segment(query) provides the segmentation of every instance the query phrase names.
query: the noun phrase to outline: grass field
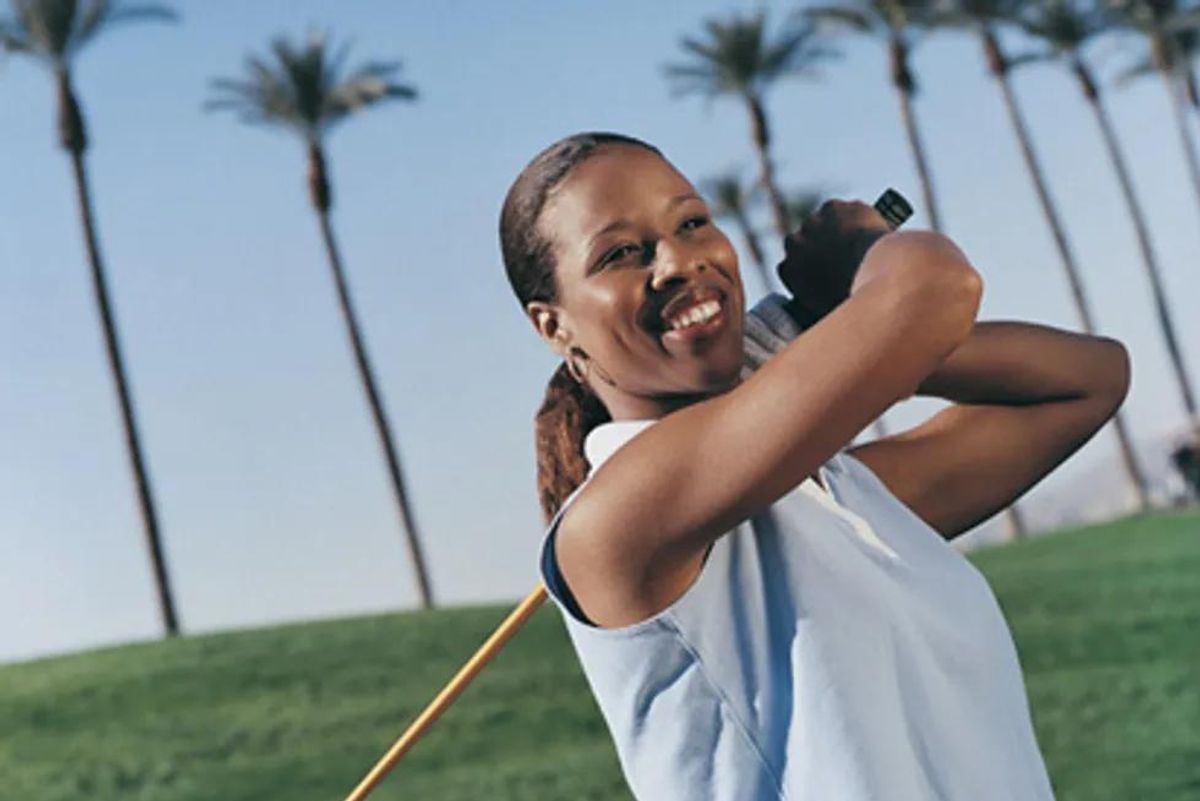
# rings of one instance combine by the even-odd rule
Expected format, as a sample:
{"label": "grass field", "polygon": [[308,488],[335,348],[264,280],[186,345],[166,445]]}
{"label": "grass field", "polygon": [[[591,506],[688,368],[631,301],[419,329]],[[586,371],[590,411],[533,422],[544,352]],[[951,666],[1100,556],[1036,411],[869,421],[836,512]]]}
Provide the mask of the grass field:
{"label": "grass field", "polygon": [[[495,606],[316,623],[131,646],[0,668],[0,799],[30,801],[338,801],[508,610]],[[998,593],[1018,641],[1041,742],[1060,801],[1200,801],[1200,517],[1193,514],[1136,519],[1063,533],[972,555]],[[628,801],[608,739],[555,612],[545,608],[371,798],[440,801]]]}

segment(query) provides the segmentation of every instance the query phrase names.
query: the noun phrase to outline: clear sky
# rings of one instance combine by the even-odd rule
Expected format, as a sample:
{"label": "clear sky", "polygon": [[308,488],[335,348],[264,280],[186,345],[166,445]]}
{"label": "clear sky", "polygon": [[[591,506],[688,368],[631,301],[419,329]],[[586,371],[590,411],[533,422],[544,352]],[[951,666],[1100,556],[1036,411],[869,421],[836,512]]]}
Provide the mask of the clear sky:
{"label": "clear sky", "polygon": [[[89,158],[103,244],[184,627],[191,631],[409,607],[415,598],[384,469],[338,313],[304,184],[302,148],[289,137],[200,111],[209,77],[237,74],[245,52],[263,49],[271,35],[319,27],[353,41],[353,58],[401,59],[422,99],[373,110],[336,131],[330,142],[337,228],[371,351],[398,438],[438,597],[447,604],[516,598],[533,587],[540,525],[533,488],[531,417],[555,362],[527,324],[504,279],[496,239],[497,211],[510,180],[536,151],[562,135],[585,129],[620,130],[655,142],[694,180],[733,164],[753,167],[745,111],[734,102],[671,99],[660,69],[705,16],[758,6],[729,0],[581,2],[197,0],[179,3],[180,24],[116,28],[82,54],[76,78],[93,137]],[[55,145],[51,82],[34,64],[13,57],[0,63],[0,591],[0,660],[154,636],[158,629],[148,565],[89,285],[66,159]],[[922,40],[913,62],[923,90],[917,102],[948,230],[986,275],[984,318],[1016,318],[1074,327],[1065,281],[976,41],[955,33]],[[1138,438],[1153,438],[1179,425],[1181,406],[1153,320],[1148,290],[1095,126],[1073,82],[1058,68],[1037,67],[1016,76],[1016,86],[1070,231],[1102,331],[1128,343],[1136,375],[1127,411]],[[870,200],[889,184],[919,199],[881,49],[872,41],[850,42],[820,82],[790,81],[768,96],[783,181]],[[1151,79],[1111,95],[1112,110],[1146,206],[1193,374],[1200,374],[1200,210],[1185,177],[1164,89]],[[1038,493],[1115,457],[1113,438],[1096,438]],[[1095,51],[1109,77],[1131,52],[1109,41]],[[895,411],[892,424],[914,423],[933,408],[926,402]],[[762,292],[744,263],[749,295]],[[772,3],[776,22],[793,4]]]}

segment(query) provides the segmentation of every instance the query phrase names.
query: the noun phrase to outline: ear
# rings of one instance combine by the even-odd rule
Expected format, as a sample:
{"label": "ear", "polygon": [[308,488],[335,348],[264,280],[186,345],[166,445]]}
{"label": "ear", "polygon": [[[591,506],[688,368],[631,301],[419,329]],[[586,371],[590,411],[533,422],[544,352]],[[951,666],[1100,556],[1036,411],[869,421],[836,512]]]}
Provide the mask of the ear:
{"label": "ear", "polygon": [[540,301],[534,301],[526,304],[526,313],[538,334],[556,353],[565,358],[573,341],[573,337],[565,323],[564,314],[560,308],[552,304]]}

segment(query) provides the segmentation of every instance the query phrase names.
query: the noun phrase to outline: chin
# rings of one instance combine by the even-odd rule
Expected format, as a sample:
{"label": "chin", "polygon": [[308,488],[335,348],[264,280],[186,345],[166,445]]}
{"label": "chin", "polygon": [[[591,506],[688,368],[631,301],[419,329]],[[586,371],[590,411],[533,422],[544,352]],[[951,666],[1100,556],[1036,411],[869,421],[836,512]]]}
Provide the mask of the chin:
{"label": "chin", "polygon": [[698,377],[698,383],[705,393],[717,393],[725,391],[737,385],[740,381],[743,363],[742,354],[740,348],[732,357],[722,354],[723,358],[713,358],[705,361]]}

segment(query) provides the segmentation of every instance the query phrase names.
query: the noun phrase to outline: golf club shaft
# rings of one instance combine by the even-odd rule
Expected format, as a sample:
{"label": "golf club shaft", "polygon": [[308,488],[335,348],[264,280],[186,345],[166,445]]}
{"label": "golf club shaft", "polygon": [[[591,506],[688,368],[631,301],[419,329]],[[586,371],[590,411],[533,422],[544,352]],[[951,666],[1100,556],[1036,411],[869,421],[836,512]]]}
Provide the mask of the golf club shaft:
{"label": "golf club shaft", "polygon": [[544,602],[547,596],[545,588],[539,584],[509,615],[443,689],[423,711],[347,797],[344,801],[362,801],[387,774],[412,746],[466,688],[470,683]]}

